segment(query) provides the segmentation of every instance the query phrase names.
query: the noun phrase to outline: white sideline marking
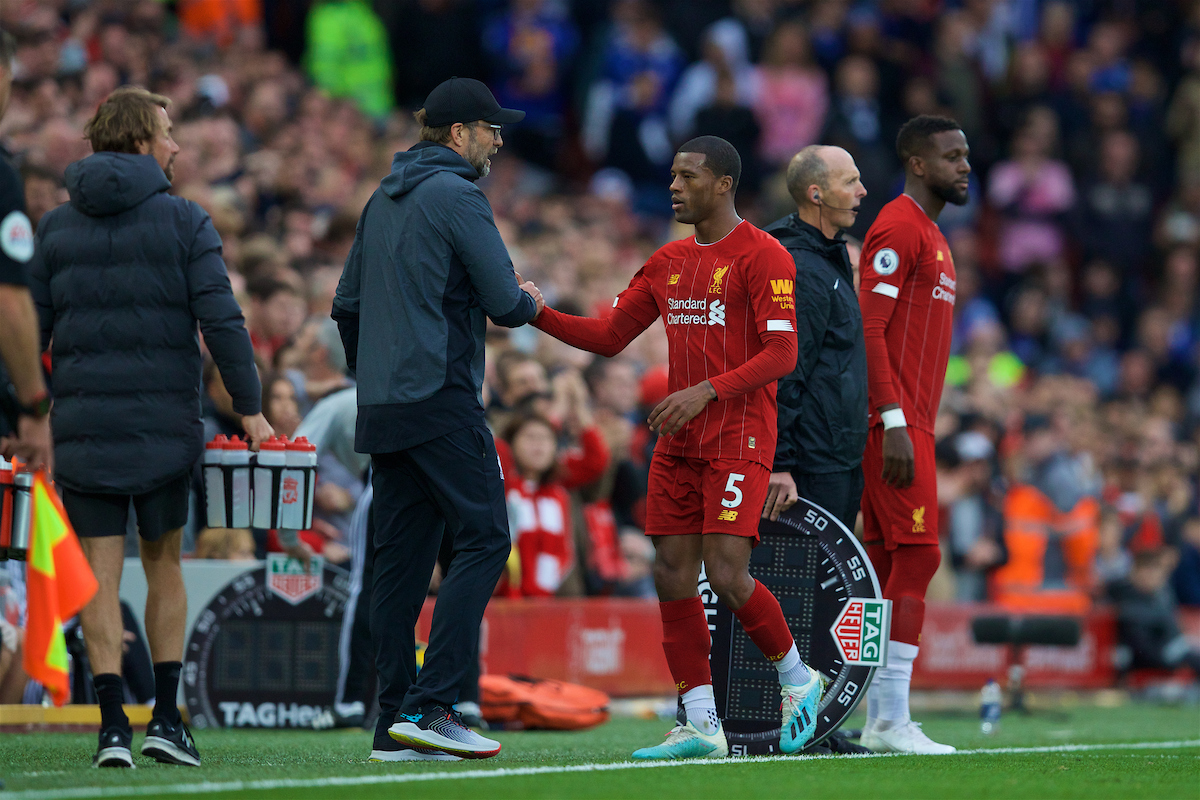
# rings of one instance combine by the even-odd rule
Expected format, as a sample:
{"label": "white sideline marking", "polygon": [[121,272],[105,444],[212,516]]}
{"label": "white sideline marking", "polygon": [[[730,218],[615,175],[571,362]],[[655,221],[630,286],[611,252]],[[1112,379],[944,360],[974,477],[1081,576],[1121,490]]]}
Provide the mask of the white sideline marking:
{"label": "white sideline marking", "polygon": [[[682,767],[697,767],[830,759],[865,759],[899,757],[905,754],[857,754],[834,756],[821,755],[736,757],[725,759],[648,762],[617,762],[556,766],[484,769],[414,773],[399,773],[304,779],[284,779],[151,785],[124,787],[84,787],[56,790],[0,791],[0,800],[65,800],[174,794],[201,794],[263,790],[345,787],[447,780],[463,780],[590,772],[599,772]],[[1179,740],[1175,741],[1049,746],[962,750],[947,755],[988,755],[1086,752],[1104,750],[1150,750],[1200,747],[1200,740]]]}

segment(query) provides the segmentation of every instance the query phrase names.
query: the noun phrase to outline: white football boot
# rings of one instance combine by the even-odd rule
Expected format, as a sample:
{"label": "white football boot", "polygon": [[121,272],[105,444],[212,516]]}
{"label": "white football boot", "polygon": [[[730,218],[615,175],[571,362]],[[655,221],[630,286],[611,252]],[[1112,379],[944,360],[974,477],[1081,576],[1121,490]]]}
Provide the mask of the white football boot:
{"label": "white football boot", "polygon": [[921,755],[942,755],[957,752],[955,747],[935,742],[923,733],[920,724],[909,719],[885,730],[880,730],[873,726],[864,729],[860,741],[860,745],[876,753],[901,753]]}

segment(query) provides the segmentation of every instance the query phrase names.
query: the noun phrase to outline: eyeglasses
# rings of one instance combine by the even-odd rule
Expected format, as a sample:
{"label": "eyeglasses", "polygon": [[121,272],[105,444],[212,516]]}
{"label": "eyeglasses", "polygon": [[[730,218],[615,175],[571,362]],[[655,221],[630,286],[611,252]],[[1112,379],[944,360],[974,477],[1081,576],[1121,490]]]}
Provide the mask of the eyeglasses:
{"label": "eyeglasses", "polygon": [[486,123],[487,122],[478,122],[473,124],[476,127],[483,127],[490,128],[493,134],[493,141],[499,141],[502,137],[502,125]]}

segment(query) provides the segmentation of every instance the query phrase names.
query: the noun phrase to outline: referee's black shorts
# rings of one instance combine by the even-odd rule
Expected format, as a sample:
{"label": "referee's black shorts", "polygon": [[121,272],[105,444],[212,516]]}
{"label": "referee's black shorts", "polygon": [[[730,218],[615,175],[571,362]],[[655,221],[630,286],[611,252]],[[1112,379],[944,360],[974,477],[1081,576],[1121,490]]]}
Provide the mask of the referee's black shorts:
{"label": "referee's black shorts", "polygon": [[63,486],[62,498],[65,511],[77,535],[83,537],[125,536],[131,505],[135,516],[140,537],[149,542],[155,542],[165,533],[183,526],[187,523],[191,473],[186,473],[160,487],[139,495],[76,492]]}

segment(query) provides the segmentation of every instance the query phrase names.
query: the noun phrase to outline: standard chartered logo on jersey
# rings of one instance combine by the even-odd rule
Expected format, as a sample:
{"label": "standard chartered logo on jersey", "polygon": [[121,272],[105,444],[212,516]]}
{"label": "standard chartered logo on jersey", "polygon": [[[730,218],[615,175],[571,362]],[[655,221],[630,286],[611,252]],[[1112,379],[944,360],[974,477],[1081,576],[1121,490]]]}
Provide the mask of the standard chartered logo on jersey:
{"label": "standard chartered logo on jersey", "polygon": [[668,313],[666,323],[673,325],[715,325],[724,326],[726,313],[725,306],[720,300],[714,300],[710,303],[705,299],[684,299],[668,298],[668,309],[681,313]]}
{"label": "standard chartered logo on jersey", "polygon": [[950,278],[946,273],[942,272],[939,278],[939,284],[933,289],[932,298],[936,300],[942,300],[954,305],[956,298],[956,281]]}

